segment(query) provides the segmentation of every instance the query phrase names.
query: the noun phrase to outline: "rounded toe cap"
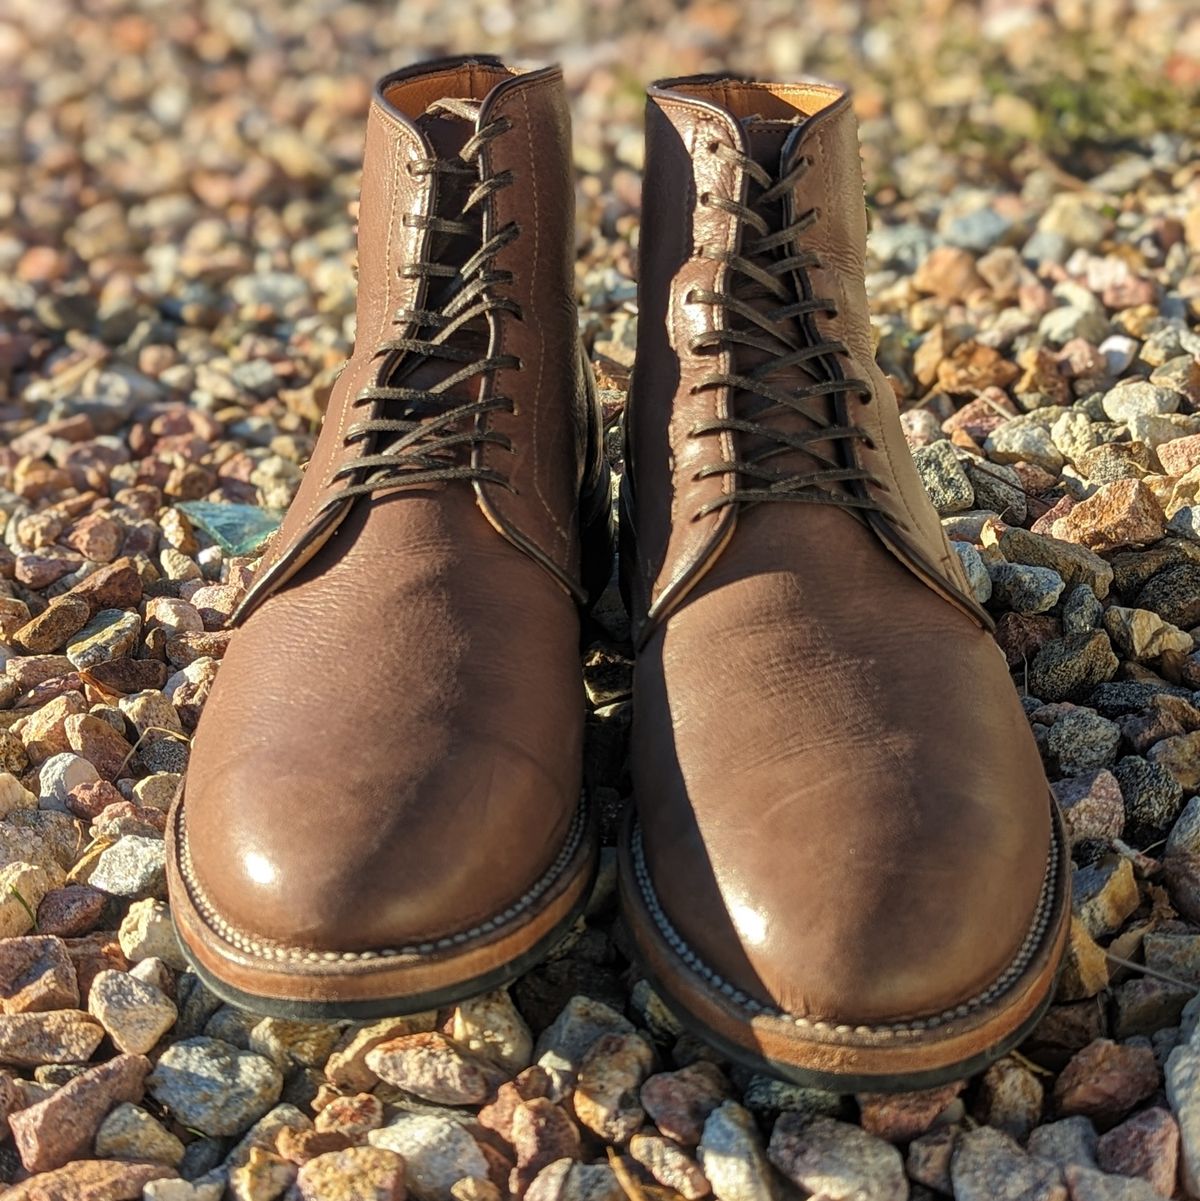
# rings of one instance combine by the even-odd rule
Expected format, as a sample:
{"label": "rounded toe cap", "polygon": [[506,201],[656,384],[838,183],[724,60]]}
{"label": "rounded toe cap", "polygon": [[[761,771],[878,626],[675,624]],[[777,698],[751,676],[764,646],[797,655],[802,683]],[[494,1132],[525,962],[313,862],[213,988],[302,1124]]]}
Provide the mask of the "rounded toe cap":
{"label": "rounded toe cap", "polygon": [[[206,775],[203,789],[185,788],[181,828],[187,854],[179,856],[192,886],[229,929],[250,938],[318,951],[411,950],[473,929],[511,906],[550,869],[573,828],[571,807],[545,805],[548,781],[528,762],[494,747],[487,756],[480,751],[440,778],[421,780],[406,798],[393,792],[387,781],[372,787],[272,765],[257,768],[246,760]],[[540,809],[546,820],[533,821]]]}
{"label": "rounded toe cap", "polygon": [[785,598],[777,621],[757,623],[739,637],[712,636],[740,620],[732,606],[710,617],[703,658],[683,618],[639,660],[633,764],[646,864],[658,901],[676,934],[711,974],[762,1006],[793,1016],[864,1026],[900,1024],[954,1011],[992,994],[1036,936],[1052,845],[1052,800],[1034,740],[992,639],[957,619],[938,629],[917,656],[886,626],[854,628],[835,656],[821,640],[828,630],[804,621]]}

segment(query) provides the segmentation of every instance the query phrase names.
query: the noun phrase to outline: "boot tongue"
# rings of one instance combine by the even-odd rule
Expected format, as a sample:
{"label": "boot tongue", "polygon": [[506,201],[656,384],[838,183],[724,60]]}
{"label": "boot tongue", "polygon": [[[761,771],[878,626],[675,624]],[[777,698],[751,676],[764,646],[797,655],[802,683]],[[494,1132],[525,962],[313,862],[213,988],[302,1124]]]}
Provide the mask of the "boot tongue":
{"label": "boot tongue", "polygon": [[[798,122],[749,116],[741,120],[750,157],[774,179],[780,175],[783,148]],[[803,414],[751,393],[741,392],[732,400],[736,415],[746,417],[772,429],[793,434],[812,430],[817,423]],[[781,448],[778,443],[763,435],[740,435],[742,452],[751,457],[770,451],[763,467],[791,474],[811,473],[829,465],[800,450]],[[764,315],[784,303],[763,288],[734,274],[730,279],[737,293]],[[800,388],[821,378],[819,370],[809,371],[798,365],[771,371],[765,378],[776,389]],[[749,204],[768,220],[773,233],[787,220],[782,202],[766,208],[756,203],[763,190],[754,180],[749,183]],[[735,349],[735,365],[743,372],[762,366],[771,356],[755,348],[740,346]],[[792,317],[778,324],[779,330],[796,343],[804,344],[807,340],[800,320]],[[808,401],[808,410],[820,415],[824,424],[834,424],[834,407],[830,401]],[[753,259],[764,268],[776,259],[792,253],[784,248]],[[745,228],[742,252],[748,258],[747,250],[757,236],[753,228]],[[814,450],[827,457],[837,452],[828,441],[813,444]]]}
{"label": "boot tongue", "polygon": [[428,140],[436,157],[446,159],[459,156],[463,147],[475,131],[476,119],[481,102],[471,100],[448,97],[432,103],[414,122]]}
{"label": "boot tongue", "polygon": [[[464,147],[475,132],[479,102],[453,98],[445,98],[431,104],[414,122],[429,142],[434,158],[443,162],[458,162]],[[440,172],[436,178],[435,210],[436,216],[456,220],[462,216],[462,208],[477,180],[477,175]],[[429,261],[458,267],[462,265],[478,246],[468,245],[474,239],[435,232],[429,241]],[[441,300],[445,286],[442,281],[431,280],[426,307],[432,307]]]}
{"label": "boot tongue", "polygon": [[742,119],[740,123],[745,133],[749,152],[752,158],[774,176],[778,173],[784,144],[795,126],[795,121],[767,119],[756,116],[750,116]]}

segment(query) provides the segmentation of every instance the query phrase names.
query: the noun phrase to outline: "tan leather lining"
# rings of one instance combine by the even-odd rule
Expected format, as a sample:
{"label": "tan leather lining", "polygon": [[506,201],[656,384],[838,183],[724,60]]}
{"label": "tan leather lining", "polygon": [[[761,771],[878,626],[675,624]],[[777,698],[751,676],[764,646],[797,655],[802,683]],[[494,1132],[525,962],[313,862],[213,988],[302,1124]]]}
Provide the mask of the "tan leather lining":
{"label": "tan leather lining", "polygon": [[433,103],[445,97],[481,98],[495,86],[518,73],[510,69],[483,63],[472,63],[406,79],[398,80],[383,89],[383,98],[397,109],[412,118],[419,116]]}

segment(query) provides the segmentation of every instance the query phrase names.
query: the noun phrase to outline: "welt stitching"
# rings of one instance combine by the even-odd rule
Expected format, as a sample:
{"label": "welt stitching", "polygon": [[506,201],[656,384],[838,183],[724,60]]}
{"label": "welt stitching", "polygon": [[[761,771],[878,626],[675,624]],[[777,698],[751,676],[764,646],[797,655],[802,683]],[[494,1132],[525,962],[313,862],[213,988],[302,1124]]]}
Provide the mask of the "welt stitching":
{"label": "welt stitching", "polygon": [[692,973],[701,977],[730,1001],[752,1014],[783,1020],[802,1028],[818,1030],[823,1033],[896,1036],[931,1030],[968,1016],[1002,995],[1023,972],[1044,938],[1053,906],[1059,871],[1059,835],[1056,825],[1052,823],[1047,869],[1032,923],[1015,957],[992,985],[969,1000],[930,1017],[880,1025],[835,1023],[826,1019],[804,1017],[758,1001],[722,977],[702,960],[674,928],[657,897],[645,859],[641,828],[636,827],[632,841],[632,854],[636,879],[643,899],[659,932]]}

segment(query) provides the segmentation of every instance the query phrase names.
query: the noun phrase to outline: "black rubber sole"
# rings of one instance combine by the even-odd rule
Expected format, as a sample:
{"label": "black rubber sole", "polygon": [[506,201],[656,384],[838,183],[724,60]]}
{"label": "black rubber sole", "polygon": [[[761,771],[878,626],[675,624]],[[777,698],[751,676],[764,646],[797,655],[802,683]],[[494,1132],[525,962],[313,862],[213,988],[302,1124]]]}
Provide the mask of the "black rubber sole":
{"label": "black rubber sole", "polygon": [[591,896],[597,873],[598,856],[581,899],[557,925],[519,957],[487,973],[424,994],[356,1001],[318,1001],[267,997],[247,992],[225,982],[198,963],[175,925],[177,940],[193,972],[209,990],[226,1003],[260,1016],[296,1021],[366,1021],[407,1015],[445,1007],[504,987],[545,961],[582,915]]}

